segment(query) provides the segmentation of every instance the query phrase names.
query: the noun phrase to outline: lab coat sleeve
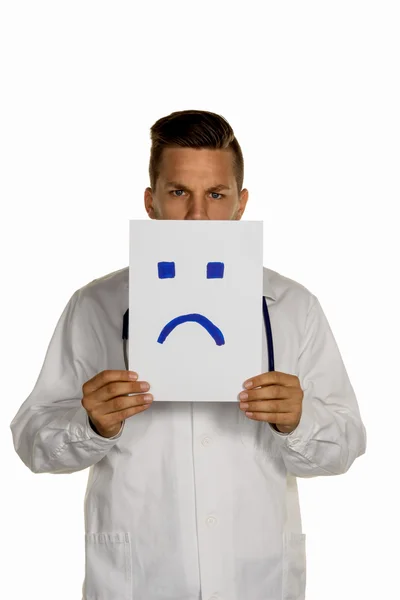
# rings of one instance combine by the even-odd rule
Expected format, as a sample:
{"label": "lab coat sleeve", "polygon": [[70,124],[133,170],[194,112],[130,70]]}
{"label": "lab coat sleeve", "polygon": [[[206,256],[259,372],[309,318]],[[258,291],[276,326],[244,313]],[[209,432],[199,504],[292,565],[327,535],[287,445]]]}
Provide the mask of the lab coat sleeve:
{"label": "lab coat sleeve", "polygon": [[322,475],[335,475],[345,473],[357,457],[366,452],[366,431],[361,418],[357,400],[336,342],[326,317],[317,298],[312,293],[298,360],[298,377],[304,394],[301,419],[297,427],[289,434],[279,433],[271,427],[288,472],[298,477],[312,477]]}
{"label": "lab coat sleeve", "polygon": [[115,437],[105,438],[97,434],[90,425],[88,415],[81,402],[83,396],[82,385],[97,373],[94,357],[98,356],[95,336],[91,333],[87,318],[82,311],[80,303],[81,290],[77,290],[72,296],[59,319],[47,350],[42,368],[33,390],[18,411],[10,425],[16,452],[27,467],[34,473],[51,473],[56,474],[71,473],[85,469],[102,459],[123,434],[124,422],[120,431]]}

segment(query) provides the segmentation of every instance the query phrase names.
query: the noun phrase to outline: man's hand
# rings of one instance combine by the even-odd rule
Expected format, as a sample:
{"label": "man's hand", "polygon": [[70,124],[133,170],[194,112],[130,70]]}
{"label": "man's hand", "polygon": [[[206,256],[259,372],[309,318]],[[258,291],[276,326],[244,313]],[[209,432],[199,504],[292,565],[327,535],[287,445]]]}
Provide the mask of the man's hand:
{"label": "man's hand", "polygon": [[117,435],[121,429],[124,420],[149,408],[153,400],[152,394],[144,394],[150,387],[148,382],[138,381],[138,374],[134,372],[114,370],[106,370],[101,372],[84,384],[82,388],[83,396],[81,403],[87,412],[91,421],[100,435],[108,438]]}
{"label": "man's hand", "polygon": [[254,377],[248,380],[244,384],[246,391],[239,393],[240,403],[240,409],[247,411],[246,415],[252,419],[266,421],[275,425],[278,430],[283,433],[291,433],[299,424],[302,412],[302,403],[304,395],[297,376],[275,371],[271,371]]}

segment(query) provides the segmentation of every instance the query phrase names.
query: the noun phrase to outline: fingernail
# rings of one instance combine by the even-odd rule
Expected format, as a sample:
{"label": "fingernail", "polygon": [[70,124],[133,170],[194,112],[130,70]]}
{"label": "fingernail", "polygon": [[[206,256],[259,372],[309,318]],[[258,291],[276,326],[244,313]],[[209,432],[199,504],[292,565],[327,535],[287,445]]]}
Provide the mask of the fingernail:
{"label": "fingernail", "polygon": [[148,394],[147,393],[144,397],[144,401],[145,403],[149,403],[151,402],[153,398],[152,395]]}
{"label": "fingernail", "polygon": [[253,382],[251,381],[249,381],[245,383],[244,386],[247,389],[251,388],[253,386]]}
{"label": "fingernail", "polygon": [[129,375],[128,375],[130,379],[135,380],[138,378],[138,374],[134,372],[129,372]]}
{"label": "fingernail", "polygon": [[150,386],[149,385],[147,382],[141,382],[140,385],[140,389],[144,391],[148,390]]}
{"label": "fingernail", "polygon": [[248,398],[248,394],[245,392],[241,392],[239,395],[240,400],[247,400]]}

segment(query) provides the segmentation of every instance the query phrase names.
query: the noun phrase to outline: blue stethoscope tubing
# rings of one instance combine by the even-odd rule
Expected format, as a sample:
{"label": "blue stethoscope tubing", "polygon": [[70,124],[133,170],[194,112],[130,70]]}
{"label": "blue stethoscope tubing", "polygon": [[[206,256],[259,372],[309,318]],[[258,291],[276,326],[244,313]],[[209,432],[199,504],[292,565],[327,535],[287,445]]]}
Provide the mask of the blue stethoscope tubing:
{"label": "blue stethoscope tubing", "polygon": [[[267,303],[265,297],[263,297],[263,315],[266,333],[268,354],[269,371],[275,371],[274,361],[274,357],[273,340],[270,320],[268,308]],[[122,334],[124,354],[124,359],[126,370],[129,370],[128,367],[127,344],[129,328],[129,309],[127,309],[123,317],[123,321]]]}

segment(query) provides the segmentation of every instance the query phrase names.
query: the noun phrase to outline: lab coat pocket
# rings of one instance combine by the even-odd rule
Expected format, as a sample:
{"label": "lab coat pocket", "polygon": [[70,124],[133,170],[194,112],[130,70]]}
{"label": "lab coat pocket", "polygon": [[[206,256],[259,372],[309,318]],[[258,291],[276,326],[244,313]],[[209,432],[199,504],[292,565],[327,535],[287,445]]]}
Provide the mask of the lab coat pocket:
{"label": "lab coat pocket", "polygon": [[306,582],[306,537],[304,533],[284,532],[283,537],[283,589],[282,600],[305,600]]}
{"label": "lab coat pocket", "polygon": [[129,532],[104,532],[100,533],[85,533],[85,540],[86,562],[84,593],[84,600],[132,600],[131,548],[131,541]]}

